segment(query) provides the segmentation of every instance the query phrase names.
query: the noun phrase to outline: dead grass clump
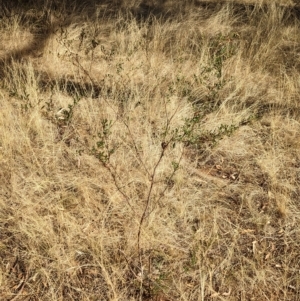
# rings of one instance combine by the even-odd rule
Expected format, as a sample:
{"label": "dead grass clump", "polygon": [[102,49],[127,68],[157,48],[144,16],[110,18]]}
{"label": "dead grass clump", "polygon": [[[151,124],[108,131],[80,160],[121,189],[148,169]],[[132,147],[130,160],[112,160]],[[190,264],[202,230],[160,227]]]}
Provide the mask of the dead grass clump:
{"label": "dead grass clump", "polygon": [[296,300],[299,295],[299,175],[299,68],[298,43],[299,21],[288,3],[236,1],[230,3],[199,1],[189,3],[130,1],[68,6],[68,1],[48,7],[38,2],[32,10],[32,2],[6,10],[0,22],[1,47],[0,128],[0,300],[248,300]]}

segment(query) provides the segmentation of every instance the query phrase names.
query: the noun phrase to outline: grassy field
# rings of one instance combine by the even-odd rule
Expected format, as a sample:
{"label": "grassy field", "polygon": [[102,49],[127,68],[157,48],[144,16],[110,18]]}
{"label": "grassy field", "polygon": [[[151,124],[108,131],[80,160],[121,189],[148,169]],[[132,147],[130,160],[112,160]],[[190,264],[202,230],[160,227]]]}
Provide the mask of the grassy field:
{"label": "grassy field", "polygon": [[300,8],[291,1],[130,1],[30,1],[5,1],[0,12],[0,298],[4,301],[37,300],[132,301],[136,300],[161,301],[188,301],[241,300],[300,301],[300,13]]}

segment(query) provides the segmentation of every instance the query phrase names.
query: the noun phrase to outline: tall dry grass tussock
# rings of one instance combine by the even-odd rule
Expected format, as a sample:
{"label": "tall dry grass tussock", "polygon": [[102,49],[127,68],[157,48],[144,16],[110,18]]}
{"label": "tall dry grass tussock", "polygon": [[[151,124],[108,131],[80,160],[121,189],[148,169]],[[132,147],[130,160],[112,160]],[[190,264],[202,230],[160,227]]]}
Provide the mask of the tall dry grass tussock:
{"label": "tall dry grass tussock", "polygon": [[19,300],[154,300],[159,301],[184,300],[300,300],[300,253],[299,206],[300,190],[300,123],[299,106],[300,50],[299,7],[291,1],[126,1],[87,1],[83,3],[66,1],[12,3],[3,6],[0,21],[0,77],[0,300]]}

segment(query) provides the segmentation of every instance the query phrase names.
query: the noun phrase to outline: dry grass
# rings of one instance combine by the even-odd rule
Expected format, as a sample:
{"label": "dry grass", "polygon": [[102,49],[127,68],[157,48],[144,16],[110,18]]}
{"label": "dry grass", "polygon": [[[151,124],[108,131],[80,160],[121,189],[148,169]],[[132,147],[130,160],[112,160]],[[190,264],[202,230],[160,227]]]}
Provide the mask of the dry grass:
{"label": "dry grass", "polygon": [[74,4],[71,8],[63,3],[16,5],[3,11],[0,21],[1,48],[0,137],[0,300],[11,300],[123,300],[189,301],[194,300],[300,300],[300,113],[300,44],[299,9],[290,1],[192,1],[179,3],[175,0],[144,3],[129,0],[124,2]]}

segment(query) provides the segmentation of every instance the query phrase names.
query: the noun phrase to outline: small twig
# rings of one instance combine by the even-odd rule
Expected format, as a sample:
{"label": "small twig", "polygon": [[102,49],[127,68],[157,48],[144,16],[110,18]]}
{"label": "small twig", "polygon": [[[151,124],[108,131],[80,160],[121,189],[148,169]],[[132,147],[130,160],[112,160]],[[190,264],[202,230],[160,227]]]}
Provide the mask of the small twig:
{"label": "small twig", "polygon": [[155,165],[152,173],[151,176],[150,182],[151,182],[150,186],[146,199],[146,205],[143,211],[143,213],[140,219],[138,232],[137,239],[138,253],[140,261],[141,267],[142,265],[142,257],[140,245],[141,232],[142,226],[146,216],[148,208],[149,208],[150,204],[151,196],[153,188],[155,175],[156,175],[156,171],[165,153],[165,151],[169,143],[170,142],[166,143],[162,149],[160,156]]}
{"label": "small twig", "polygon": [[[155,204],[159,204],[161,199],[162,199],[165,194],[166,191],[168,187],[168,184],[166,184],[162,192],[161,192],[159,197],[154,204],[155,206]],[[172,178],[175,174],[177,170],[178,169],[174,169],[172,173],[167,179],[167,181],[172,179]],[[182,152],[178,162],[178,166],[179,165],[183,156],[183,152]],[[150,215],[153,211],[156,208],[152,208],[154,209],[148,214]],[[160,206],[162,207],[161,203]]]}
{"label": "small twig", "polygon": [[130,137],[134,146],[135,150],[137,156],[139,161],[142,165],[149,177],[150,175],[150,173],[147,168],[145,164],[141,158],[137,147],[130,129],[128,124],[123,120],[123,122],[127,129],[130,135]]}
{"label": "small twig", "polygon": [[111,176],[118,191],[122,194],[126,201],[126,202],[130,208],[131,208],[134,213],[136,213],[133,207],[130,203],[129,199],[130,199],[127,195],[121,188],[118,183],[116,178],[118,177],[116,176],[121,177],[119,176],[118,176],[116,171],[114,168],[114,171],[111,170],[110,165],[106,164],[103,162],[101,162],[104,167],[105,168],[107,169]]}
{"label": "small twig", "polygon": [[17,288],[15,289],[18,290],[19,290],[17,294],[13,297],[10,299],[9,300],[9,301],[13,301],[17,300],[22,293],[26,282],[28,278],[28,274],[26,274],[20,282]]}
{"label": "small twig", "polygon": [[[129,268],[132,274],[137,278],[138,278],[138,276],[131,267],[131,265],[126,256],[122,250],[119,250],[120,254],[121,252],[122,254],[125,259],[125,261],[126,261]],[[138,266],[137,268],[139,268]]]}

